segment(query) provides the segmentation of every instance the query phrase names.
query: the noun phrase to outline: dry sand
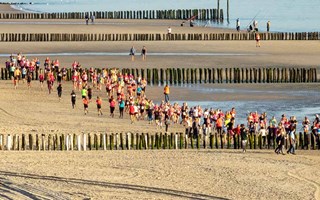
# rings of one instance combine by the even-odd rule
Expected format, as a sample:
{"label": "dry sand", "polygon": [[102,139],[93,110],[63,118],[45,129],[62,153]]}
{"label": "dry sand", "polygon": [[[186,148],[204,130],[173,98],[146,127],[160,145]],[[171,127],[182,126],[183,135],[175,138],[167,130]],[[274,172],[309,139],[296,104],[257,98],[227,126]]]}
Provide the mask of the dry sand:
{"label": "dry sand", "polygon": [[[271,151],[250,151],[246,154],[230,150],[197,150],[166,151],[49,152],[0,152],[0,199],[315,199],[320,200],[319,164],[320,160],[319,151],[298,151],[298,156],[277,156]],[[103,67],[107,66],[128,67],[169,67],[260,66],[319,66],[319,57],[320,49],[317,41],[274,41],[262,42],[262,47],[257,50],[253,41],[211,42],[185,42],[85,42],[1,43],[0,53],[9,54],[13,52],[34,53],[83,52],[127,52],[133,43],[139,49],[145,44],[150,52],[189,52],[236,53],[255,54],[251,56],[149,56],[147,62],[142,62],[139,58],[135,63],[130,62],[128,56],[50,56],[61,60],[62,65],[70,66],[73,60],[78,60],[85,66]],[[63,84],[63,100],[59,102],[56,92],[48,96],[46,89],[40,90],[38,82],[34,80],[32,89],[28,91],[25,84],[14,90],[11,81],[0,81],[0,127],[1,133],[47,133],[52,131],[64,133],[99,132],[157,132],[154,126],[142,121],[130,126],[128,116],[124,119],[109,118],[105,92],[94,91],[94,97],[98,94],[103,97],[103,117],[97,117],[95,102],[89,105],[89,115],[84,116],[79,92],[75,111],[71,109],[70,100],[71,83]],[[277,96],[264,95],[265,90],[319,90],[319,84],[276,84],[247,84],[233,85],[206,85],[187,87],[172,87],[172,97],[176,100],[258,100],[262,98],[277,99],[301,99],[301,96],[289,96],[285,94]],[[97,25],[89,26],[74,24],[82,21],[58,21],[70,24],[36,25],[30,20],[30,24],[23,25],[0,24],[1,30],[7,32],[118,32],[126,31],[133,32],[147,31],[165,32],[167,26],[174,26],[174,31],[195,31],[204,32],[212,29],[179,27],[180,22],[168,21],[104,21]],[[240,90],[232,94],[222,93],[215,97],[209,92],[200,92],[196,87],[202,87],[209,90],[214,87]],[[147,88],[147,95],[152,99],[159,101],[162,97],[162,87]],[[261,90],[261,92],[249,96],[239,91],[245,89]],[[1,12],[16,12],[5,6],[0,6]],[[174,125],[172,131],[184,131],[180,125]],[[0,62],[2,68],[6,58],[1,57]],[[40,56],[42,62],[45,56]]]}
{"label": "dry sand", "polygon": [[309,151],[299,152],[297,156],[284,156],[276,155],[270,151],[249,151],[244,155],[240,151],[226,150],[181,150],[174,151],[166,150],[158,151],[127,151],[85,152],[1,152],[0,157],[1,162],[0,169],[0,199],[7,199],[107,199],[216,199],[319,199],[319,189],[320,185],[318,165],[320,161],[319,151]]}

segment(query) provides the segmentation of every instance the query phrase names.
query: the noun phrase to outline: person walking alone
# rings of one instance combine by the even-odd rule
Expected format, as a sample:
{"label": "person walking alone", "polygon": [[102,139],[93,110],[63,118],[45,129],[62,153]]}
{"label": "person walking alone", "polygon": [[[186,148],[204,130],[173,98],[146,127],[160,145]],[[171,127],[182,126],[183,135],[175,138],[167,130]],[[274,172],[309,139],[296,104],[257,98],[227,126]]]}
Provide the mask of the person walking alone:
{"label": "person walking alone", "polygon": [[131,61],[134,61],[135,59],[135,55],[136,51],[133,45],[130,50],[129,56],[130,54],[131,58]]}
{"label": "person walking alone", "polygon": [[145,46],[144,45],[141,51],[142,59],[144,61],[146,61],[146,56],[147,50]]}
{"label": "person walking alone", "polygon": [[165,102],[169,102],[169,100],[170,88],[167,84],[164,88]]}

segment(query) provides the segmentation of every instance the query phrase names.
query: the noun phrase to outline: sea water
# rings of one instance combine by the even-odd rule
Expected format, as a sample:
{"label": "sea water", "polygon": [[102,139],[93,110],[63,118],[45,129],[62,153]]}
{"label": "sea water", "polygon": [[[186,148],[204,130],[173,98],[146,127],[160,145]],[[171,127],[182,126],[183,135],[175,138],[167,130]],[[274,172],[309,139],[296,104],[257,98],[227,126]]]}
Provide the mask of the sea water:
{"label": "sea water", "polygon": [[[210,24],[210,26],[214,26],[230,28],[235,28],[236,20],[239,17],[241,24],[241,29],[246,29],[253,20],[257,20],[258,24],[259,30],[264,31],[266,30],[266,24],[269,19],[271,22],[271,31],[297,32],[301,31],[308,32],[320,30],[320,24],[318,19],[320,18],[320,0],[309,0],[305,1],[301,0],[230,0],[230,17],[229,24],[226,20],[222,23],[208,22],[202,23],[198,21],[198,25]],[[217,7],[217,0],[152,0],[154,1],[146,0],[73,0],[9,0],[12,2],[33,3],[31,4],[13,6],[18,9],[35,12],[73,12],[96,11],[115,11],[138,10],[157,10],[180,9],[192,9],[215,8]],[[226,19],[226,5],[227,0],[220,0],[220,8],[224,9],[225,18]]]}

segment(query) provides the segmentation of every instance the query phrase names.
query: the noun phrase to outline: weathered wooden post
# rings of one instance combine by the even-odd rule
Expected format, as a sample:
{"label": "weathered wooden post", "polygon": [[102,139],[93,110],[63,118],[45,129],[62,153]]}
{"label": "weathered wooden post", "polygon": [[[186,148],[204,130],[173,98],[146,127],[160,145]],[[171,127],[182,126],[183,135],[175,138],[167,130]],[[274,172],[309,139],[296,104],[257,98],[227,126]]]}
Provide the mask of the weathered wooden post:
{"label": "weathered wooden post", "polygon": [[[21,142],[21,148],[24,152],[26,149],[26,138],[24,134],[22,134],[21,137],[22,141]],[[2,135],[0,135],[0,149],[1,151],[2,141]]]}
{"label": "weathered wooden post", "polygon": [[183,146],[184,141],[183,134],[184,133],[180,133],[180,149],[183,149],[184,144]]}
{"label": "weathered wooden post", "polygon": [[41,148],[44,152],[46,150],[45,139],[45,134],[42,134],[41,137]]}
{"label": "weathered wooden post", "polygon": [[69,151],[69,146],[70,148],[69,144],[70,146],[70,137],[68,133],[65,137],[65,150],[68,151]]}
{"label": "weathered wooden post", "polygon": [[140,141],[139,137],[140,139],[139,134],[140,133],[136,133],[136,142],[135,140],[136,144],[136,150],[139,150],[139,145]]}
{"label": "weathered wooden post", "polygon": [[94,134],[94,146],[95,150],[99,150],[98,139],[98,138],[97,134]]}
{"label": "weathered wooden post", "polygon": [[90,152],[92,149],[92,138],[90,133],[88,133],[88,145]]}
{"label": "weathered wooden post", "polygon": [[29,149],[32,150],[33,150],[33,135],[31,134],[29,134]]}
{"label": "weathered wooden post", "polygon": [[151,149],[153,150],[155,147],[155,136],[153,135],[151,135]]}
{"label": "weathered wooden post", "polygon": [[87,138],[85,133],[83,133],[83,151],[86,151],[87,145]]}
{"label": "weathered wooden post", "polygon": [[129,131],[126,135],[127,140],[126,138],[126,143],[127,147],[126,145],[127,150],[130,150],[131,148],[131,134]]}
{"label": "weathered wooden post", "polygon": [[10,134],[8,134],[7,137],[7,145],[6,146],[8,151],[10,151],[12,147],[12,139]]}
{"label": "weathered wooden post", "polygon": [[155,143],[156,149],[160,149],[160,140],[159,135],[160,134],[156,133],[155,138]]}
{"label": "weathered wooden post", "polygon": [[60,149],[61,151],[65,150],[65,136],[63,133],[60,137]]}
{"label": "weathered wooden post", "polygon": [[178,133],[174,134],[174,149],[178,149],[178,134],[176,134]]}
{"label": "weathered wooden post", "polygon": [[80,151],[81,151],[81,135],[77,135],[76,139],[77,137],[77,150]]}

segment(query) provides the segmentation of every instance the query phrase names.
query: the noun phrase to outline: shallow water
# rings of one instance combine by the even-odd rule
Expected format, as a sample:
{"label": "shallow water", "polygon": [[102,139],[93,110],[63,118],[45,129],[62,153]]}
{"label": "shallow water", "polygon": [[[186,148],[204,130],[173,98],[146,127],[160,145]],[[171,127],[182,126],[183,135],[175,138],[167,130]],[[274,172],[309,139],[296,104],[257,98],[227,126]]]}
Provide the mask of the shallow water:
{"label": "shallow water", "polygon": [[[199,105],[203,108],[209,108],[220,109],[225,112],[229,110],[233,107],[235,107],[237,112],[236,123],[239,124],[243,123],[246,124],[246,119],[249,112],[253,112],[258,111],[260,113],[266,112],[269,120],[273,116],[275,116],[279,123],[282,114],[286,114],[286,116],[296,116],[299,123],[298,126],[298,131],[303,131],[301,130],[302,126],[301,123],[306,115],[313,122],[315,114],[320,114],[320,105],[319,98],[315,98],[313,99],[311,98],[307,100],[284,100],[286,101],[281,100],[273,101],[209,101],[211,102],[205,101],[187,101],[189,106],[195,106]],[[183,101],[178,101],[176,102],[182,105]]]}
{"label": "shallow water", "polygon": [[[38,53],[28,54],[29,57],[46,56],[128,56],[129,52],[122,52],[118,53],[110,52],[78,52],[60,53]],[[181,53],[177,52],[169,53],[171,52],[165,53],[160,53],[154,52],[156,53],[149,53],[146,55],[151,56],[258,56],[258,54],[234,53]],[[0,54],[0,57],[8,57],[11,55],[9,54]]]}
{"label": "shallow water", "polygon": [[[305,1],[301,0],[236,0],[230,0],[230,23],[229,25],[225,19],[225,22],[220,24],[212,23],[213,26],[220,26],[224,27],[235,28],[235,20],[240,17],[242,29],[246,29],[249,23],[255,18],[259,23],[260,30],[266,31],[266,24],[268,20],[271,20],[271,31],[320,31],[320,24],[318,21],[320,14],[319,10],[320,6],[320,0],[309,0]],[[22,2],[27,3],[32,2],[35,4],[29,5],[23,5],[15,6],[16,8],[21,9],[39,12],[72,12],[95,11],[115,11],[138,10],[149,10],[182,9],[213,8],[217,8],[217,1],[215,0],[210,1],[206,0],[174,0],[155,0],[151,2],[150,0],[107,0],[109,1],[93,0],[88,1],[84,0],[10,0],[10,2]],[[221,0],[220,8],[224,9],[225,18],[226,20],[226,0]]]}

